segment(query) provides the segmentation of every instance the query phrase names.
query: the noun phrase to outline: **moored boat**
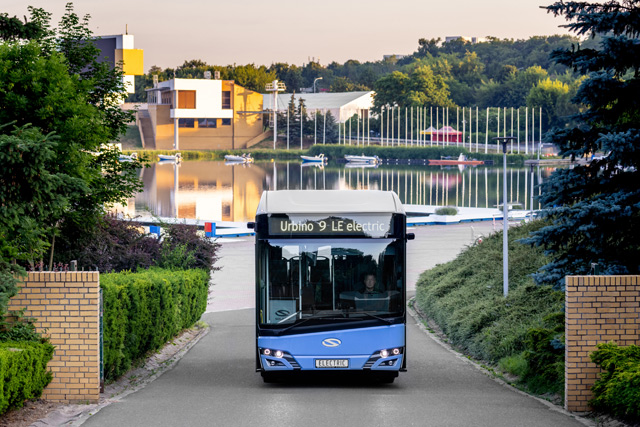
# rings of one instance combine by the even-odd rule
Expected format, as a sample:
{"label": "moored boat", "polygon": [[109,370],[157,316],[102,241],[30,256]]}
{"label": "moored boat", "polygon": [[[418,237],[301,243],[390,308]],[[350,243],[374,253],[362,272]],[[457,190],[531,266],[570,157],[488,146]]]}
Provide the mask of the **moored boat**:
{"label": "moored boat", "polygon": [[351,163],[370,164],[379,164],[381,163],[381,159],[377,156],[376,155],[372,156],[365,156],[364,154],[359,156],[357,155],[346,155],[344,156],[347,161],[347,162]]}
{"label": "moored boat", "polygon": [[236,155],[225,155],[225,161],[231,163],[252,163],[254,160],[251,156],[245,153],[240,156]]}
{"label": "moored boat", "polygon": [[136,152],[131,153],[133,154],[127,155],[121,153],[119,156],[119,161],[122,162],[130,162],[138,159],[138,156]]}
{"label": "moored boat", "polygon": [[175,155],[170,155],[158,154],[158,159],[161,161],[173,161],[178,162],[182,160],[181,155],[180,153],[176,153]]}
{"label": "moored boat", "polygon": [[300,155],[301,159],[302,157],[303,163],[324,163],[328,162],[328,158],[324,157],[324,155],[325,154],[321,153],[317,156],[308,156]]}

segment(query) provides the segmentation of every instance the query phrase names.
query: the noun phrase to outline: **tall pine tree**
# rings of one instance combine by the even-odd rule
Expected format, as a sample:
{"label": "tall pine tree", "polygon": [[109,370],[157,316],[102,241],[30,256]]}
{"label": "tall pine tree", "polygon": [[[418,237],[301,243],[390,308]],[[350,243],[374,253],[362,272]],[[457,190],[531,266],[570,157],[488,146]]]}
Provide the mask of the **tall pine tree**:
{"label": "tall pine tree", "polygon": [[[640,274],[640,175],[638,171],[640,158],[640,0],[626,0],[601,3],[571,2],[558,2],[545,8],[555,16],[563,16],[570,22],[564,26],[580,36],[600,39],[598,50],[576,46],[567,50],[553,51],[552,58],[557,62],[566,65],[587,76],[579,88],[573,102],[581,106],[581,112],[575,116],[575,125],[564,129],[553,129],[546,138],[558,146],[563,157],[591,160],[586,165],[557,170],[543,186],[541,201],[549,224],[531,237],[528,242],[545,247],[554,259],[535,276],[538,282],[550,283],[559,288],[563,287],[565,275],[588,274],[596,262],[601,274]],[[593,154],[603,152],[602,158]]]}

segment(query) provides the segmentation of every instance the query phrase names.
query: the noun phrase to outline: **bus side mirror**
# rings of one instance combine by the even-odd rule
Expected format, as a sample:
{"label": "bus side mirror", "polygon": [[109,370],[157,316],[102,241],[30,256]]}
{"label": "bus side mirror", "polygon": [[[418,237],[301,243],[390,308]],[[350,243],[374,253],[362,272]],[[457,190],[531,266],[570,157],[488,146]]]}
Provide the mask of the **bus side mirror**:
{"label": "bus side mirror", "polygon": [[250,229],[255,229],[255,227],[256,223],[254,222],[248,222],[247,224],[247,228]]}
{"label": "bus side mirror", "polygon": [[415,234],[413,233],[406,233],[406,239],[409,240],[414,240],[415,238]]}

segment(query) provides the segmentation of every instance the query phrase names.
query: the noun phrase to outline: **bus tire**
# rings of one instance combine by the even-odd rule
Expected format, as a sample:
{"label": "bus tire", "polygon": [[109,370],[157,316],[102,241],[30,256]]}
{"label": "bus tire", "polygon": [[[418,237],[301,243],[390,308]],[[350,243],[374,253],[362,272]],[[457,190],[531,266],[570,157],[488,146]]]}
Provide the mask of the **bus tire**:
{"label": "bus tire", "polygon": [[264,372],[264,370],[261,374],[264,383],[269,383],[267,384],[276,383],[279,381],[279,377],[277,373],[271,372]]}
{"label": "bus tire", "polygon": [[397,376],[398,376],[398,372],[384,372],[382,373],[378,373],[376,377],[377,377],[378,382],[382,383],[383,384],[392,384]]}

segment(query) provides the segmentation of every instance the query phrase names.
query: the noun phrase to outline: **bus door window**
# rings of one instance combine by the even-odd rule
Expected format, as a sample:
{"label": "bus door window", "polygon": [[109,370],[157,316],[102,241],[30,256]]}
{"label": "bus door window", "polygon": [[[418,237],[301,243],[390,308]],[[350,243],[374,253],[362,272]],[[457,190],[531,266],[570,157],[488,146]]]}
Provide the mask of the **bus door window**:
{"label": "bus door window", "polygon": [[299,282],[298,278],[299,270],[299,263],[298,248],[296,244],[291,246],[274,246],[270,247],[268,280],[269,288],[269,297],[265,309],[267,312],[267,323],[277,324],[278,323],[293,323],[296,319],[296,314],[299,310]]}

